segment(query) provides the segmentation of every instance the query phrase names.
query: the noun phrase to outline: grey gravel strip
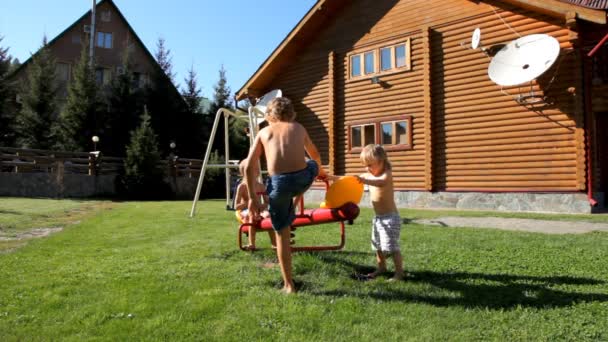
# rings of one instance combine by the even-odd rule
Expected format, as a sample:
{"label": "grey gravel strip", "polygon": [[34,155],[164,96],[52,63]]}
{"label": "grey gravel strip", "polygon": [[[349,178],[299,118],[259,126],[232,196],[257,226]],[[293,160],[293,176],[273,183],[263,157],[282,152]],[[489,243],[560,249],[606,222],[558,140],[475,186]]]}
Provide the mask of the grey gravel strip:
{"label": "grey gravel strip", "polygon": [[552,234],[581,234],[593,231],[599,231],[608,232],[608,224],[576,221],[559,221],[526,219],[489,217],[441,217],[433,219],[422,219],[411,221],[415,223],[429,225],[438,225],[446,227],[460,227],[489,228],[505,230],[533,232]]}

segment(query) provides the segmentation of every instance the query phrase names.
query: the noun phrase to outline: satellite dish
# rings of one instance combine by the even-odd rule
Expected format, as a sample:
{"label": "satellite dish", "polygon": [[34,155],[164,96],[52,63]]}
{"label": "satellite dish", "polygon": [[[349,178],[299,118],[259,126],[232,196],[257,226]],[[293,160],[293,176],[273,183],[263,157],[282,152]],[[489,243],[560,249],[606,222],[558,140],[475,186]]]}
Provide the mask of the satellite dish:
{"label": "satellite dish", "polygon": [[545,34],[534,34],[522,37],[507,44],[496,54],[490,63],[488,70],[488,74],[491,80],[497,84],[503,86],[510,86],[519,85],[531,81],[541,75],[551,67],[559,55],[560,51],[559,42],[554,38]]}
{"label": "satellite dish", "polygon": [[267,93],[260,98],[259,99],[256,104],[253,108],[254,113],[256,114],[255,118],[256,122],[256,125],[258,125],[265,121],[264,117],[265,115],[268,103],[273,99],[282,96],[282,91],[278,88]]}
{"label": "satellite dish", "polygon": [[476,28],[473,32],[471,40],[471,46],[473,49],[477,49],[479,47],[481,35],[481,31],[480,28]]}
{"label": "satellite dish", "polygon": [[282,91],[278,89],[276,89],[267,93],[260,98],[257,102],[254,108],[259,112],[265,114],[268,103],[273,99],[282,96]]}

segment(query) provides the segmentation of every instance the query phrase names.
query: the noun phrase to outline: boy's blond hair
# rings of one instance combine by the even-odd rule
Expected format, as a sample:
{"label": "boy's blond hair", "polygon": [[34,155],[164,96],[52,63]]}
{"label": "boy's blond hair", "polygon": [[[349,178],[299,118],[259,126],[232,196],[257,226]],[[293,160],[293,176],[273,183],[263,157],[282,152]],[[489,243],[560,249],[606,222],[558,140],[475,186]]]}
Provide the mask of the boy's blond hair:
{"label": "boy's blond hair", "polygon": [[284,121],[289,122],[295,120],[296,114],[292,102],[288,98],[284,97],[277,97],[270,101],[267,106],[266,115],[279,121]]}
{"label": "boy's blond hair", "polygon": [[364,147],[360,155],[360,159],[366,164],[373,162],[383,162],[385,170],[391,170],[391,165],[385,150],[381,145],[368,144]]}

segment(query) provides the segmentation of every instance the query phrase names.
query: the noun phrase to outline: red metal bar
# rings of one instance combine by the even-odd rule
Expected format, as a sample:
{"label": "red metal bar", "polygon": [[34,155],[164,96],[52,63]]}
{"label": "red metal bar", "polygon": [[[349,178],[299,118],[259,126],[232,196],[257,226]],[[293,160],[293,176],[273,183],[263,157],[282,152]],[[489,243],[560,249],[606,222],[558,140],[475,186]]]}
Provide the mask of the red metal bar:
{"label": "red metal bar", "polygon": [[608,39],[608,32],[600,41],[587,55],[587,57],[593,57],[593,56],[603,45]]}
{"label": "red metal bar", "polygon": [[[345,229],[344,222],[347,221],[351,222],[359,216],[359,207],[352,203],[348,203],[339,208],[331,209],[322,208],[310,209],[305,210],[302,214],[297,215],[292,225],[292,229],[299,227],[315,225],[334,222],[339,222],[340,228],[341,241],[339,245],[329,246],[296,246],[292,247],[292,251],[307,251],[338,250],[344,247],[345,241]],[[267,231],[272,229],[272,221],[268,218],[261,221],[253,223],[245,223],[240,226],[238,232],[238,245],[241,250],[246,250],[242,243],[242,235],[248,233],[250,229],[255,229],[258,231]]]}

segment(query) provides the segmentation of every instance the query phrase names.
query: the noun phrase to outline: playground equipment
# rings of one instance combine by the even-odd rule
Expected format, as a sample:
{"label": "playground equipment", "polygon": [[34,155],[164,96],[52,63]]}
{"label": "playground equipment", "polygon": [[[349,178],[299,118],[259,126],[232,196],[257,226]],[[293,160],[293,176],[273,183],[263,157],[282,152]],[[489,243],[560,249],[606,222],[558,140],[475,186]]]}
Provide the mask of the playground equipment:
{"label": "playground equipment", "polygon": [[[335,208],[326,208],[304,209],[304,201],[301,197],[299,207],[299,212],[291,226],[292,236],[295,239],[295,232],[298,227],[317,225],[328,223],[338,222],[340,227],[340,243],[336,245],[322,246],[295,246],[295,240],[291,241],[292,246],[291,251],[315,251],[338,250],[342,249],[345,244],[345,222],[352,224],[359,214],[359,208],[356,203],[347,202]],[[269,217],[260,221],[251,223],[242,223],[239,228],[238,233],[238,245],[241,250],[245,251],[249,250],[243,244],[242,236],[248,234],[251,229],[256,229],[256,231],[267,231],[272,230],[272,224]],[[325,179],[326,187],[329,194],[330,187],[328,183]]]}
{"label": "playground equipment", "polygon": [[[233,117],[239,120],[248,120],[250,144],[252,144],[258,132],[259,126],[264,120],[267,105],[272,99],[282,96],[281,90],[273,90],[258,100],[255,106],[249,106],[247,115],[238,113],[222,107],[217,111],[203,162],[191,211],[190,217],[194,216],[203,183],[206,168],[224,168],[226,176],[226,206],[230,208],[231,198],[230,192],[231,178],[229,170],[238,168],[237,162],[229,160],[229,118]],[[331,196],[326,202],[336,206],[330,208],[304,209],[304,203],[303,198],[300,199],[299,212],[291,227],[293,232],[297,227],[335,222],[339,222],[341,239],[339,245],[325,246],[314,246],[292,247],[292,251],[306,251],[337,250],[343,248],[345,241],[345,222],[352,224],[354,219],[359,216],[359,208],[356,203],[360,200],[363,188],[354,178],[342,177],[347,179],[332,185],[334,190],[330,190],[329,183],[325,180],[326,188],[329,195],[336,191],[348,195],[347,197],[336,195]],[[224,117],[225,141],[225,164],[208,164],[219,121],[222,116]],[[269,218],[253,223],[242,223],[239,228],[238,244],[240,249],[246,250],[242,243],[242,235],[249,233],[250,229],[265,230],[272,230],[272,225]],[[349,188],[349,184],[353,184],[353,179],[356,184],[354,190]],[[238,214],[236,219],[240,221]],[[357,190],[360,185],[361,189]]]}
{"label": "playground equipment", "polygon": [[364,188],[362,183],[358,181],[356,177],[352,176],[343,176],[332,184],[328,189],[326,194],[325,201],[321,203],[320,208],[338,208],[349,202],[355,204],[359,203],[363,194]]}
{"label": "playground equipment", "polygon": [[[190,217],[194,217],[198,200],[200,196],[205,174],[207,168],[225,168],[226,205],[229,209],[231,200],[230,190],[231,180],[230,169],[238,169],[237,161],[229,160],[229,118],[233,117],[239,120],[248,120],[250,144],[252,144],[254,139],[258,132],[259,123],[263,123],[267,104],[273,99],[282,95],[282,91],[277,89],[269,92],[257,101],[256,106],[249,106],[247,114],[241,114],[236,112],[244,112],[239,110],[233,111],[225,108],[221,108],[217,111],[202,166],[190,214]],[[212,151],[212,148],[219,123],[219,119],[224,116],[224,126],[225,164],[208,164],[209,157]]]}

